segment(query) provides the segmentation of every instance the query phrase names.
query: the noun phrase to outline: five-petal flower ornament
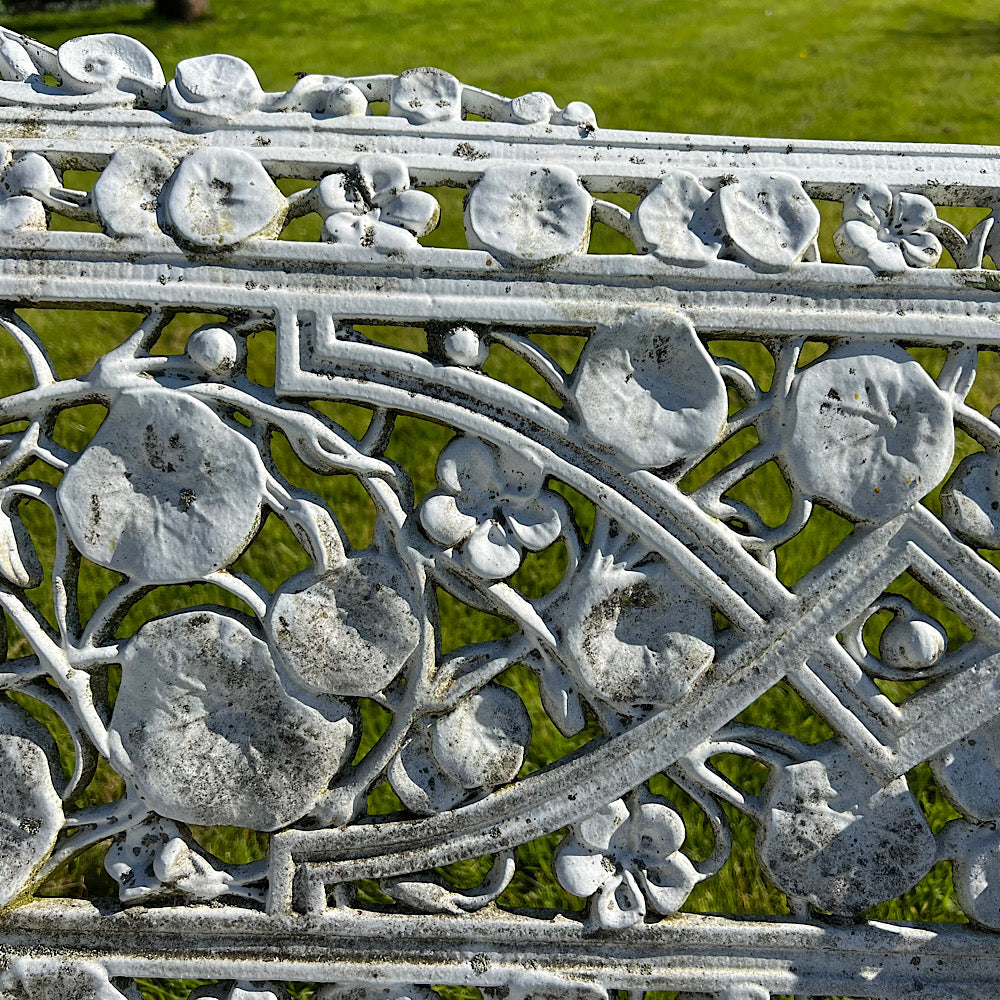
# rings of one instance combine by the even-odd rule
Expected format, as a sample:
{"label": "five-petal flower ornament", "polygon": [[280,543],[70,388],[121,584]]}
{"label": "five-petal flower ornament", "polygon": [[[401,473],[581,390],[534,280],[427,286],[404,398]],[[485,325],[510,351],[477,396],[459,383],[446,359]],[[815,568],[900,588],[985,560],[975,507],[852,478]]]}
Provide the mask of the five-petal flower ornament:
{"label": "five-petal flower ornament", "polygon": [[554,867],[558,881],[568,892],[591,900],[591,919],[599,927],[612,930],[625,928],[641,921],[646,916],[647,906],[664,915],[676,912],[684,902],[692,889],[703,877],[680,849],[685,837],[685,828],[681,817],[665,804],[655,801],[644,802],[630,808],[619,798],[571,828],[571,834],[562,841],[556,854]]}
{"label": "five-petal flower ornament", "polygon": [[465,565],[475,575],[488,580],[506,579],[519,568],[524,549],[540,551],[556,541],[569,518],[567,506],[558,494],[543,488],[543,469],[525,457],[471,437],[457,437],[443,450],[437,464],[437,478],[441,488],[428,495],[420,506],[420,523],[430,538],[449,548],[461,547]]}
{"label": "five-petal flower ornament", "polygon": [[438,224],[440,209],[437,201],[431,194],[411,189],[407,165],[397,158],[376,154],[366,154],[359,157],[352,169],[328,175],[306,197],[310,207],[314,204],[324,220],[322,235],[324,241],[371,248],[383,252],[399,252],[415,247],[417,238],[429,234]]}
{"label": "five-petal flower ornament", "polygon": [[942,253],[942,243],[927,227],[937,221],[936,211],[932,202],[922,195],[905,192],[894,194],[883,184],[867,184],[844,202],[844,221],[834,234],[835,245],[845,263],[866,266],[877,272],[903,272],[908,267],[932,267],[937,265]]}

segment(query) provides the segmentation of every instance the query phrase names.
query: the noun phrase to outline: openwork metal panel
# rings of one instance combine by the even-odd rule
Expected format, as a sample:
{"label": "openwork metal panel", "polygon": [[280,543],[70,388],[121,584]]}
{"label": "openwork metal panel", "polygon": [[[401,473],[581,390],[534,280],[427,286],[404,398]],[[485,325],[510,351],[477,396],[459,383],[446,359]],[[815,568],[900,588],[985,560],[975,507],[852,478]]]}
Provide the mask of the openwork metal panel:
{"label": "openwork metal panel", "polygon": [[[997,149],[659,135],[601,129],[588,106],[534,93],[507,100],[430,69],[355,79],[306,75],[286,93],[264,93],[248,65],[227,55],[185,60],[168,84],[151,52],[123,35],[76,38],[57,51],[6,31],[0,40],[0,294],[8,393],[0,402],[0,597],[9,649],[0,671],[0,988],[11,998],[138,997],[136,979],[211,978],[194,996],[263,1000],[295,984],[320,984],[318,996],[429,999],[448,986],[491,997],[603,999],[620,990],[726,995],[993,996],[1000,985],[1000,574],[1000,429],[992,417],[1000,386],[994,203],[1000,190]],[[94,857],[115,897],[70,900],[61,874]],[[257,855],[236,859],[216,828],[234,828]],[[76,372],[57,359],[96,354]]]}

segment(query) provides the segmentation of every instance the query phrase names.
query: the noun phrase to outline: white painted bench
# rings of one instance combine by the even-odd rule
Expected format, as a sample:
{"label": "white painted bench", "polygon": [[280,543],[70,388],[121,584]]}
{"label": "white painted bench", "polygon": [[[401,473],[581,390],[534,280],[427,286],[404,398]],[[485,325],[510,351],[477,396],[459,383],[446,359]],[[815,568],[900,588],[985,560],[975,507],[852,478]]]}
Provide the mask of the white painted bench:
{"label": "white painted bench", "polygon": [[[440,986],[482,989],[487,997],[605,999],[613,989],[726,995],[992,996],[1000,984],[1000,574],[1000,429],[995,422],[1000,279],[986,268],[1000,183],[997,149],[661,135],[600,129],[589,107],[534,94],[507,100],[430,69],[356,79],[307,75],[286,93],[264,93],[248,65],[227,55],[185,60],[167,84],[154,55],[123,35],[76,38],[57,51],[7,31],[0,37],[0,320],[18,354],[0,408],[0,597],[12,650],[0,671],[0,985],[13,998],[136,997],[135,977],[217,979],[191,996],[264,1000],[291,983],[325,983],[319,996],[429,999]],[[129,333],[85,372],[58,373],[48,354],[88,339],[88,321],[56,309],[138,313]],[[117,899],[50,898],[60,866],[103,843]],[[266,858],[234,865],[208,851],[204,826],[269,833]],[[777,905],[710,915],[713,886],[737,883],[734,865],[760,880],[742,891]],[[247,556],[265,519],[293,554],[286,569]],[[453,650],[441,645],[450,621],[480,613],[493,630]],[[350,541],[347,496],[370,506],[372,539]],[[982,209],[975,226],[955,227],[937,215],[948,206]],[[442,441],[433,483],[415,451]],[[441,205],[453,247],[432,246]],[[825,223],[815,202],[842,202],[843,216]],[[114,794],[95,801],[94,772]],[[273,332],[274,363],[256,358]],[[831,236],[840,261],[819,259]]]}

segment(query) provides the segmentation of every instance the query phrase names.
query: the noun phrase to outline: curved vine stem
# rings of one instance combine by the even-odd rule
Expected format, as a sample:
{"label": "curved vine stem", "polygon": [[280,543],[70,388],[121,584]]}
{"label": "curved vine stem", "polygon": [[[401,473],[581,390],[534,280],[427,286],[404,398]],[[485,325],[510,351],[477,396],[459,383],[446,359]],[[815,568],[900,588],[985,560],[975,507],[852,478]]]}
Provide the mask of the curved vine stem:
{"label": "curved vine stem", "polygon": [[567,373],[550,355],[529,338],[506,330],[490,330],[490,339],[501,344],[528,364],[546,383],[564,404],[571,401],[569,390]]}
{"label": "curved vine stem", "polygon": [[105,596],[84,627],[80,641],[80,649],[86,649],[93,646],[95,642],[105,642],[116,629],[129,610],[153,588],[148,585],[134,583],[130,581],[124,581],[116,586]]}
{"label": "curved vine stem", "polygon": [[98,756],[93,746],[86,738],[79,721],[70,713],[66,711],[67,706],[64,700],[59,698],[54,690],[43,681],[24,689],[26,694],[43,704],[56,714],[68,731],[73,745],[74,757],[73,771],[61,794],[63,802],[69,802],[89,785],[96,771]]}
{"label": "curved vine stem", "polygon": [[714,798],[705,792],[701,785],[692,778],[681,762],[667,768],[666,773],[701,809],[708,819],[713,833],[714,843],[713,850],[705,860],[694,865],[703,880],[709,878],[722,869],[731,854],[733,840],[731,827],[726,816]]}
{"label": "curved vine stem", "polygon": [[75,827],[79,832],[68,836],[60,847],[53,852],[39,870],[33,882],[38,886],[62,864],[92,845],[114,836],[141,821],[149,814],[149,810],[142,804],[133,802],[130,810],[124,814],[110,812],[94,819],[85,826],[81,824]]}
{"label": "curved vine stem", "polygon": [[3,311],[0,315],[0,326],[10,334],[24,353],[30,367],[36,387],[50,385],[57,382],[57,377],[44,345],[36,333],[14,312]]}

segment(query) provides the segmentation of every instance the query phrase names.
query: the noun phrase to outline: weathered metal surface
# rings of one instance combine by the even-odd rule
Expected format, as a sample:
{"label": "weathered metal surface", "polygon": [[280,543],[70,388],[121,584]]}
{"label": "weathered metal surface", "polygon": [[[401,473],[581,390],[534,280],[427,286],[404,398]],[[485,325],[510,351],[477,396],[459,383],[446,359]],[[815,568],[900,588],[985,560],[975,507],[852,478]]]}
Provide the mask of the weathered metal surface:
{"label": "weathered metal surface", "polygon": [[[726,995],[985,996],[1000,987],[994,932],[1000,929],[1000,573],[1000,430],[997,423],[996,149],[651,135],[602,130],[589,107],[532,93],[511,100],[464,85],[439,69],[353,79],[307,75],[286,93],[264,93],[248,65],[227,55],[185,60],[168,83],[150,51],[123,35],[88,36],[54,50],[0,29],[0,322],[22,356],[32,384],[0,399],[0,604],[11,633],[0,702],[0,987],[8,997],[137,997],[136,976],[218,979],[191,996],[272,1000],[292,981],[324,983],[317,996],[430,999],[432,986],[475,986],[485,996],[606,998],[613,988]],[[60,379],[24,308],[138,311],[137,328],[85,373]],[[755,864],[788,913],[681,913],[730,861]],[[114,900],[41,899],[59,866],[101,843]],[[926,879],[947,862],[957,902],[920,925],[871,918]],[[430,482],[415,487],[396,418],[420,418],[449,429]],[[301,551],[268,587],[243,559],[268,518],[285,524]],[[271,835],[265,859],[234,865],[201,846],[203,826],[236,826]],[[373,509],[371,544],[353,548],[322,477],[357,483]],[[501,618],[500,637],[443,648],[449,605]],[[191,584],[211,584],[242,610],[190,600],[157,617],[141,600]],[[441,221],[443,187],[467,189],[453,248],[421,244]],[[550,913],[517,905],[518,872],[540,873],[528,849],[546,858]],[[59,419],[96,403],[107,411],[72,449],[56,433]],[[81,805],[100,759],[123,780],[111,801]],[[820,261],[821,198],[845,204],[828,235],[842,260]],[[97,567],[111,579],[96,609],[77,597],[79,576]],[[938,217],[939,206],[981,206],[983,219],[966,234]],[[767,725],[760,698],[802,698],[801,716]],[[274,331],[273,372],[247,366],[250,340]],[[329,415],[328,403],[360,406],[368,423],[356,436]],[[212,314],[170,352],[170,322],[193,311]],[[592,253],[594,224],[613,229],[628,253]],[[793,571],[781,562],[801,532],[816,545]],[[298,218],[314,215],[317,240],[279,239]],[[478,884],[459,884],[443,865],[478,860]],[[66,169],[96,170],[92,191],[65,186]],[[512,376],[511,356],[531,367],[544,390]],[[58,231],[53,215],[88,224],[91,232]],[[551,562],[541,593],[526,565]],[[724,762],[750,760],[757,783]]]}

